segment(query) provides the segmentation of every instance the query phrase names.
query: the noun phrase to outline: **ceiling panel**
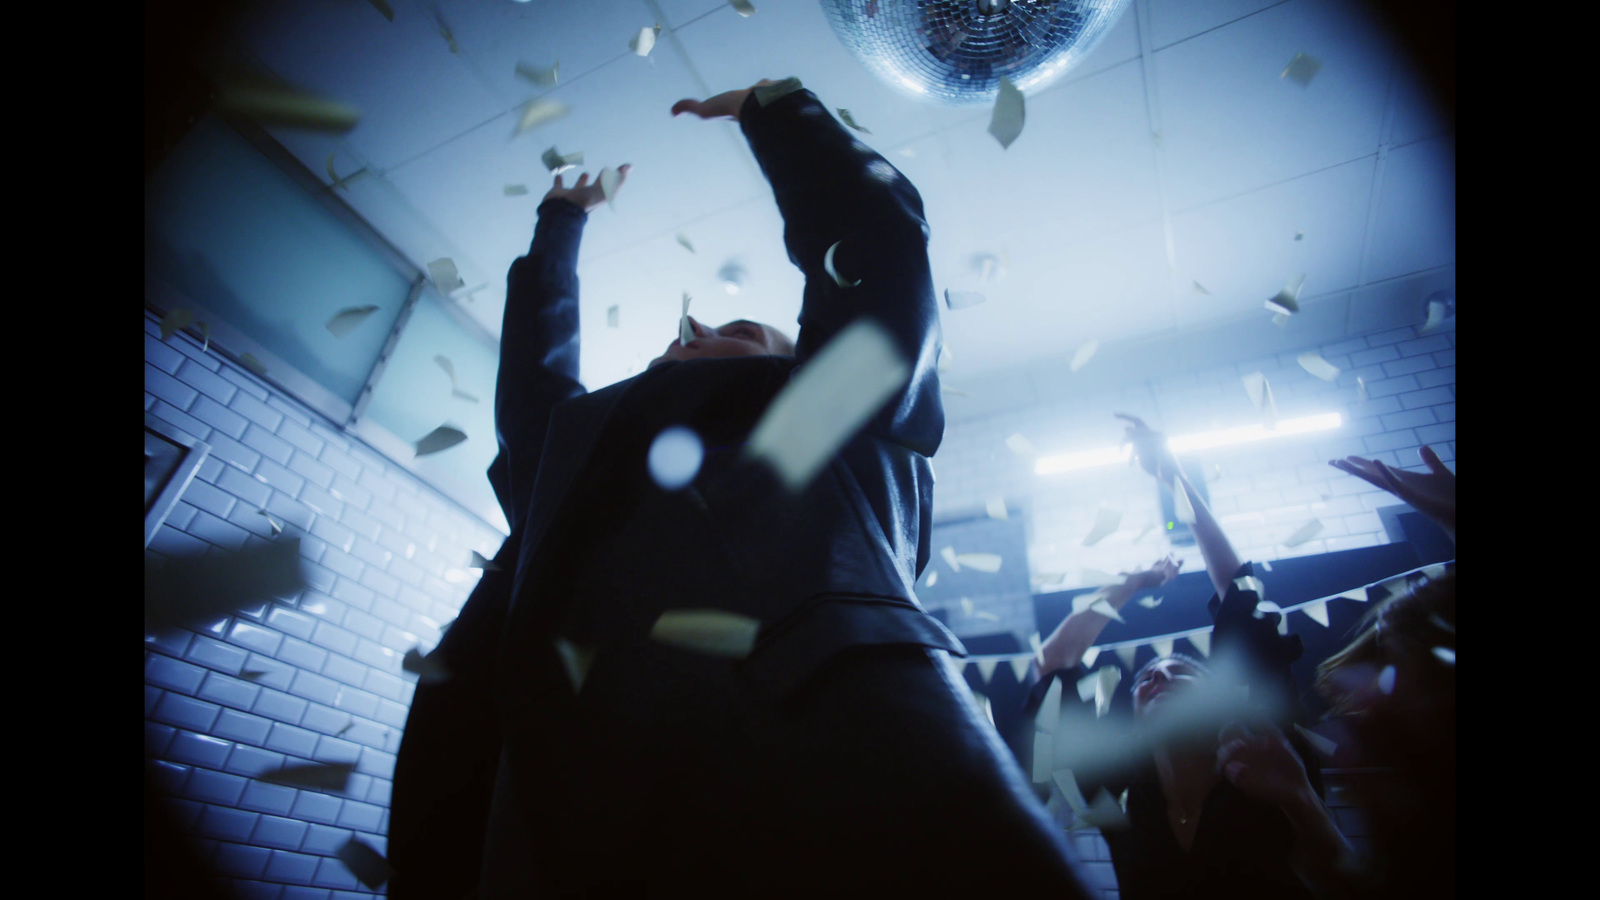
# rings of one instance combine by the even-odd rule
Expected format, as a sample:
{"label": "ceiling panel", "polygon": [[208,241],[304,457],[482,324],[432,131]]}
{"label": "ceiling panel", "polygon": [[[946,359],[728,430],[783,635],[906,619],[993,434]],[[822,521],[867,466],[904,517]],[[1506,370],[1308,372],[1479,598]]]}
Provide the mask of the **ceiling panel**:
{"label": "ceiling panel", "polygon": [[1455,264],[1455,159],[1453,138],[1437,138],[1390,150],[1384,163],[1366,269],[1367,281],[1381,281],[1409,273]]}
{"label": "ceiling panel", "polygon": [[1353,292],[1350,301],[1348,327],[1350,334],[1360,334],[1403,327],[1419,325],[1426,320],[1427,297],[1436,291],[1454,291],[1456,286],[1456,274],[1454,266],[1370,285]]}
{"label": "ceiling panel", "polygon": [[1158,50],[1280,4],[1285,0],[1209,0],[1203,3],[1192,0],[1146,0],[1151,30],[1151,46]]}

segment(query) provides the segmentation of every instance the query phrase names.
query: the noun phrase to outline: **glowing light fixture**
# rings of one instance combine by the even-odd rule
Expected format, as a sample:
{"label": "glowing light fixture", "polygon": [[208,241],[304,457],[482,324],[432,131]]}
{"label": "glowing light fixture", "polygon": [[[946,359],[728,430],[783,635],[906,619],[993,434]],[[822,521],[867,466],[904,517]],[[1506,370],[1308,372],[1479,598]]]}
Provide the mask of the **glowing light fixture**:
{"label": "glowing light fixture", "polygon": [[[1327,413],[1282,420],[1271,428],[1258,424],[1169,438],[1168,446],[1175,454],[1216,448],[1339,428],[1343,424],[1340,413]],[[1127,445],[1042,457],[1036,461],[1035,474],[1045,475],[1085,469],[1127,461],[1132,450]]]}

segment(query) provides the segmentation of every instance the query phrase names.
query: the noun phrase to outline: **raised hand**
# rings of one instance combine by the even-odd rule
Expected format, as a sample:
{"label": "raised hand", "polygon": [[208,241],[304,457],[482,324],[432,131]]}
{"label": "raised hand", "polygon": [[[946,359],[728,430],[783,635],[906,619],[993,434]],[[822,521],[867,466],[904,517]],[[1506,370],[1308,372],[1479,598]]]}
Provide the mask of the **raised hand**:
{"label": "raised hand", "polygon": [[1179,471],[1176,459],[1168,447],[1165,435],[1150,428],[1140,417],[1116,412],[1115,416],[1128,422],[1123,443],[1133,444],[1134,458],[1163,484],[1169,484]]}
{"label": "raised hand", "polygon": [[[571,189],[564,186],[563,177],[559,174],[555,176],[553,188],[543,197],[544,201],[555,199],[565,199],[587,212],[605,203],[607,199],[597,177],[592,183],[589,174],[583,173]],[[619,179],[617,185],[618,192],[625,182],[631,169],[631,165],[625,164],[618,169]]]}
{"label": "raised hand", "polygon": [[1155,588],[1165,585],[1176,577],[1181,567],[1181,561],[1175,561],[1170,555],[1154,563],[1151,568],[1130,573],[1125,573],[1125,585],[1135,591]]}
{"label": "raised hand", "polygon": [[740,111],[746,99],[755,88],[775,83],[772,79],[764,79],[750,88],[725,92],[703,101],[691,99],[680,100],[673,106],[671,111],[674,116],[687,112],[706,120],[717,119],[727,119],[738,120]]}
{"label": "raised hand", "polygon": [[1387,467],[1383,462],[1353,456],[1329,462],[1332,466],[1362,479],[1389,492],[1427,516],[1448,532],[1453,540],[1455,536],[1456,477],[1429,447],[1423,446],[1419,452],[1420,459],[1430,468],[1428,472],[1415,472]]}
{"label": "raised hand", "polygon": [[1223,742],[1218,749],[1217,764],[1220,774],[1240,790],[1258,800],[1285,807],[1303,801],[1312,790],[1302,762],[1280,730],[1268,724],[1260,726],[1254,734],[1234,724],[1223,730]]}

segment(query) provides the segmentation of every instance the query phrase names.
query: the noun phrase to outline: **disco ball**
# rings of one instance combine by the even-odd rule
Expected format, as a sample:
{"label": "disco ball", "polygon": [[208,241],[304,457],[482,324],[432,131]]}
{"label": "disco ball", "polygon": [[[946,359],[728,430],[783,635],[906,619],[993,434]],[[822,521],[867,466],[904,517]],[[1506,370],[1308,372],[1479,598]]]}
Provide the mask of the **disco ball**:
{"label": "disco ball", "polygon": [[1008,78],[1025,94],[1047,86],[1088,55],[1128,7],[1130,0],[821,0],[826,16],[845,47],[882,80],[898,90],[917,99],[948,105],[974,105],[994,102],[1001,78]]}

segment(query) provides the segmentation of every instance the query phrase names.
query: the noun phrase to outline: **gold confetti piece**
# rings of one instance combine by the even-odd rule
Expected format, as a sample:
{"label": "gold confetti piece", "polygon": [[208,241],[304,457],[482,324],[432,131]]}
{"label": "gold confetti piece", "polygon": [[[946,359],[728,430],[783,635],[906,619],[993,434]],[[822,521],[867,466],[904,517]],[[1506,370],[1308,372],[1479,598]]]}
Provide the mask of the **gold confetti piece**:
{"label": "gold confetti piece", "polygon": [[1016,680],[1022,684],[1028,673],[1029,667],[1033,661],[1031,657],[1013,657],[1008,661]]}
{"label": "gold confetti piece", "polygon": [[467,439],[466,433],[447,425],[438,427],[415,443],[415,456],[420,457],[440,452],[463,442]]}
{"label": "gold confetti piece", "polygon": [[1112,666],[1102,667],[1096,671],[1095,700],[1097,718],[1102,717],[1109,712],[1115,689],[1122,677],[1120,669]]}
{"label": "gold confetti piece", "polygon": [[1312,80],[1321,68],[1321,62],[1303,53],[1297,53],[1292,59],[1280,75],[1280,79],[1287,79],[1297,82],[1303,87],[1308,87]]}
{"label": "gold confetti piece", "polygon": [[1134,665],[1137,655],[1137,645],[1124,645],[1113,648],[1116,655],[1126,668],[1130,671],[1134,671]]}
{"label": "gold confetti piece", "polygon": [[1025,101],[1023,95],[1009,78],[1001,78],[992,117],[987,131],[1001,144],[1003,149],[1008,149],[1022,132],[1025,118]]}
{"label": "gold confetti piece", "polygon": [[748,0],[730,0],[730,4],[737,13],[742,17],[750,17],[755,11],[753,4]]}
{"label": "gold confetti piece", "polygon": [[342,133],[350,131],[360,121],[360,112],[350,105],[299,92],[283,85],[254,80],[219,83],[215,96],[216,107],[221,111],[253,120],[261,124]]}
{"label": "gold confetti piece", "polygon": [[1209,657],[1211,636],[1209,632],[1197,632],[1187,636],[1187,640],[1200,652],[1202,656]]}
{"label": "gold confetti piece", "polygon": [[1329,627],[1329,620],[1326,602],[1318,600],[1305,605],[1300,608],[1308,617],[1325,627]]}
{"label": "gold confetti piece", "polygon": [[193,313],[185,308],[178,308],[172,310],[164,316],[160,324],[161,333],[163,341],[169,340],[173,334],[193,324]]}
{"label": "gold confetti piece", "polygon": [[630,39],[629,44],[630,50],[640,57],[648,57],[655,44],[660,31],[660,24],[653,27],[649,26],[641,28],[637,35]]}
{"label": "gold confetti piece", "polygon": [[1036,729],[1048,734],[1055,734],[1058,729],[1060,720],[1062,686],[1061,679],[1052,679],[1035,718],[1035,725]]}
{"label": "gold confetti piece", "polygon": [[1188,489],[1181,479],[1175,479],[1173,492],[1175,508],[1175,515],[1180,523],[1191,525],[1196,522],[1196,513],[1188,494]]}
{"label": "gold confetti piece", "polygon": [[1030,442],[1021,433],[1015,433],[1006,439],[1006,445],[1016,456],[1026,459],[1033,459],[1037,454]]}
{"label": "gold confetti piece", "polygon": [[388,881],[392,874],[392,870],[384,857],[369,845],[353,837],[336,851],[337,858],[365,885],[375,889]]}
{"label": "gold confetti piece", "polygon": [[1456,655],[1455,650],[1441,646],[1434,646],[1431,651],[1436,658],[1448,665],[1454,666],[1456,663]]}
{"label": "gold confetti piece", "polygon": [[826,250],[823,262],[825,271],[840,289],[857,286],[861,283],[859,279],[853,282],[847,281],[837,272],[833,262],[835,251],[841,242],[836,242]]}
{"label": "gold confetti piece", "polygon": [[1115,620],[1119,622],[1125,622],[1117,610],[1110,605],[1108,601],[1101,599],[1092,604],[1088,609],[1091,611]]}
{"label": "gold confetti piece", "polygon": [[405,653],[402,659],[402,670],[419,675],[418,684],[436,684],[449,680],[451,673],[441,659],[423,655],[417,648],[413,647]]}
{"label": "gold confetti piece", "polygon": [[945,289],[945,300],[948,308],[952,310],[971,307],[986,302],[986,298],[982,293],[953,291]]}
{"label": "gold confetti piece", "polygon": [[1004,499],[1000,497],[989,498],[986,504],[986,511],[988,516],[993,519],[1002,520],[1008,520],[1008,511]]}
{"label": "gold confetti piece", "polygon": [[1318,519],[1311,519],[1300,527],[1283,542],[1283,546],[1293,548],[1305,543],[1323,530],[1324,526]]}
{"label": "gold confetti piece", "polygon": [[247,546],[241,550],[171,558],[160,568],[146,568],[144,599],[146,620],[155,625],[191,628],[240,609],[295,595],[307,588],[301,565],[299,539],[288,539]]}
{"label": "gold confetti piece", "polygon": [[547,69],[537,67],[523,61],[518,61],[515,67],[516,74],[537,85],[544,86],[555,85],[558,80],[559,58],[555,64]]}
{"label": "gold confetti piece", "polygon": [[503,189],[504,196],[523,196],[528,194],[529,190],[525,185],[519,184],[508,184]]}
{"label": "gold confetti piece", "polygon": [[947,546],[940,551],[941,556],[952,569],[953,571],[958,572],[961,570],[960,562],[952,547]]}
{"label": "gold confetti piece", "polygon": [[242,671],[240,676],[242,679],[253,682],[258,680],[269,673],[259,670]]}
{"label": "gold confetti piece", "polygon": [[1265,301],[1266,308],[1280,314],[1287,315],[1299,312],[1298,296],[1305,280],[1306,276],[1302,274],[1288,284],[1273,298]]}
{"label": "gold confetti piece", "polygon": [[663,613],[652,627],[650,637],[659,642],[710,655],[741,659],[747,657],[753,648],[760,625],[759,621],[746,616],[717,610],[677,610]]}
{"label": "gold confetti piece", "polygon": [[341,310],[326,323],[326,329],[337,338],[343,338],[379,308],[376,304],[358,307],[350,307]]}
{"label": "gold confetti piece", "polygon": [[491,560],[485,557],[476,551],[471,551],[468,567],[483,570],[487,572],[500,571],[500,567]]}
{"label": "gold confetti piece", "polygon": [[525,109],[514,134],[518,134],[566,115],[569,111],[567,107],[559,102],[545,98],[537,98],[529,102]]}
{"label": "gold confetti piece", "polygon": [[1083,368],[1094,356],[1098,348],[1098,340],[1090,340],[1079,347],[1072,358],[1070,365],[1070,370],[1076,372]]}
{"label": "gold confetti piece", "polygon": [[1157,608],[1162,602],[1164,598],[1158,597],[1146,597],[1138,600],[1137,603],[1144,608],[1151,609]]}
{"label": "gold confetti piece", "polygon": [[998,554],[982,553],[958,554],[957,559],[959,563],[974,570],[991,574],[999,571],[1002,565],[1002,559]]}
{"label": "gold confetti piece", "polygon": [[440,258],[427,264],[430,279],[439,293],[447,299],[450,293],[464,286],[454,262],[448,258]]}
{"label": "gold confetti piece", "polygon": [[452,54],[459,54],[459,48],[451,30],[448,26],[439,10],[435,9],[434,14],[440,35],[445,39]]}
{"label": "gold confetti piece", "polygon": [[680,318],[680,325],[679,340],[680,346],[685,346],[695,339],[695,334],[687,314],[692,298],[690,294],[684,291],[682,301],[682,308]]}
{"label": "gold confetti piece", "polygon": [[[559,153],[556,147],[552,146],[541,155],[541,161],[552,175],[559,175],[582,164],[584,155],[581,151],[576,153],[563,155]],[[607,194],[607,200],[611,196]]]}
{"label": "gold confetti piece", "polygon": [[1295,723],[1294,728],[1314,749],[1325,757],[1332,758],[1337,750],[1337,744],[1324,736]]}
{"label": "gold confetti piece", "polygon": [[1091,547],[1116,531],[1120,524],[1122,517],[1122,512],[1101,506],[1097,509],[1096,518],[1093,526],[1082,542],[1082,546]]}
{"label": "gold confetti piece", "polygon": [[1086,667],[1092,666],[1101,652],[1099,647],[1091,646],[1085,651],[1080,664]]}
{"label": "gold confetti piece", "polygon": [[1171,638],[1165,638],[1152,641],[1152,646],[1157,658],[1166,658],[1173,655],[1175,643],[1175,639]]}
{"label": "gold confetti piece", "polygon": [[766,458],[793,492],[802,488],[833,455],[896,392],[905,386],[911,370],[884,329],[868,318],[860,318],[826,343],[822,349],[775,398],[749,438],[748,449],[753,456]]}
{"label": "gold confetti piece", "polygon": [[992,658],[975,660],[976,664],[982,683],[988,683],[1000,661],[999,659]]}
{"label": "gold confetti piece", "polygon": [[275,771],[259,775],[256,779],[264,782],[294,787],[333,791],[342,791],[346,789],[350,776],[355,768],[355,763],[339,763],[327,764],[316,763],[285,766]]}
{"label": "gold confetti piece", "polygon": [[864,134],[872,134],[869,130],[856,123],[850,113],[847,109],[839,108],[837,111],[842,122],[849,127]]}
{"label": "gold confetti piece", "polygon": [[284,524],[278,520],[264,509],[258,510],[258,514],[266,518],[274,536],[281,534],[284,529]]}
{"label": "gold confetti piece", "polygon": [[938,571],[935,569],[931,569],[926,580],[926,586],[930,588],[934,587],[938,578]]}
{"label": "gold confetti piece", "polygon": [[1206,296],[1210,296],[1212,294],[1208,290],[1201,285],[1198,281],[1193,281],[1193,289],[1195,293]]}
{"label": "gold confetti piece", "polygon": [[378,10],[388,21],[394,22],[394,11],[386,0],[369,0],[372,6]]}

